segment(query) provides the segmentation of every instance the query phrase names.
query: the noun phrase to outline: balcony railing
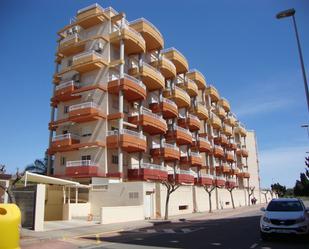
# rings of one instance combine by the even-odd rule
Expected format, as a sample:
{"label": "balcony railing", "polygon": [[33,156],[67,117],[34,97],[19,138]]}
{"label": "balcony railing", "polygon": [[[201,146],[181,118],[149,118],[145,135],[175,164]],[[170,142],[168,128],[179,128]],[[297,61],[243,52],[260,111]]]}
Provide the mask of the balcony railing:
{"label": "balcony railing", "polygon": [[191,156],[197,157],[201,157],[201,155],[200,154],[195,152],[191,152]]}
{"label": "balcony railing", "polygon": [[103,58],[102,54],[99,53],[93,50],[89,51],[87,51],[74,56],[73,59],[73,65],[74,63],[74,62],[84,58],[85,57],[91,56],[94,55],[97,57],[101,57],[103,60]]}
{"label": "balcony railing", "polygon": [[199,137],[199,139],[200,141],[208,143],[210,146],[210,141],[209,143],[208,139],[201,137]]}
{"label": "balcony railing", "polygon": [[164,61],[168,64],[169,64],[170,67],[175,68],[175,65],[168,59],[163,56],[162,55],[160,60]]}
{"label": "balcony railing", "polygon": [[162,53],[166,53],[171,51],[175,51],[180,54],[184,59],[185,57],[180,51],[173,47],[171,47],[169,48],[164,49],[160,52]]}
{"label": "balcony railing", "polygon": [[213,179],[213,175],[202,173],[201,172],[200,177],[204,178],[208,178]]}
{"label": "balcony railing", "polygon": [[191,136],[191,132],[190,131],[186,129],[176,125],[175,130],[178,130],[184,132],[189,135]]}
{"label": "balcony railing", "polygon": [[77,161],[67,161],[66,166],[67,167],[71,167],[86,166],[94,166],[98,165],[91,160],[79,160]]}
{"label": "balcony railing", "polygon": [[62,134],[54,136],[52,139],[52,141],[57,141],[67,139],[74,139],[79,140],[80,138],[79,136],[74,134],[68,133],[64,134]]}
{"label": "balcony railing", "polygon": [[191,69],[189,72],[189,73],[194,72],[198,73],[199,74],[203,77],[204,81],[206,81],[204,76],[199,70],[195,69]]}
{"label": "balcony railing", "polygon": [[151,110],[144,107],[142,109],[142,114],[150,116],[156,119],[158,119],[165,122],[165,120],[160,116],[152,112]]}
{"label": "balcony railing", "polygon": [[173,101],[169,99],[163,97],[162,100],[162,102],[164,102],[174,106],[175,107],[177,107],[176,103]]}
{"label": "balcony railing", "polygon": [[195,119],[193,120],[200,121],[200,120],[197,116],[190,114],[188,114],[188,118]]}
{"label": "balcony railing", "polygon": [[127,134],[128,135],[134,136],[141,139],[146,140],[146,136],[142,134],[141,133],[126,129],[123,129],[119,131],[117,130],[109,131],[107,132],[107,136],[118,135],[118,134],[121,135]]}
{"label": "balcony railing", "polygon": [[146,23],[152,27],[156,32],[160,34],[161,37],[163,37],[160,31],[149,21],[144,18],[139,18],[135,20],[134,20],[128,23],[131,25],[132,25],[141,21],[142,21]]}
{"label": "balcony railing", "polygon": [[221,180],[226,181],[226,178],[222,176],[215,176],[214,178],[218,180]]}
{"label": "balcony railing", "polygon": [[78,104],[70,106],[69,108],[69,112],[76,110],[78,110],[88,108],[93,108],[98,109],[99,107],[96,103],[92,102],[86,102],[84,103]]}
{"label": "balcony railing", "polygon": [[70,86],[77,86],[78,84],[72,80],[71,80],[69,81],[68,81],[61,83],[60,84],[56,86],[55,90],[59,90]]}
{"label": "balcony railing", "polygon": [[91,5],[90,5],[77,11],[77,14],[79,14],[86,11],[91,9],[94,8],[98,8],[103,11],[105,10],[98,4],[96,3]]}
{"label": "balcony railing", "polygon": [[120,79],[124,78],[129,80],[134,83],[146,90],[146,86],[142,83],[143,82],[134,77],[127,74],[123,74],[125,75],[121,78],[120,77],[119,75],[110,75],[109,77],[109,81],[119,80]]}
{"label": "balcony railing", "polygon": [[188,95],[186,91],[181,88],[177,86],[175,86],[175,90],[177,90],[186,95]]}
{"label": "balcony railing", "polygon": [[[167,171],[167,170],[164,166],[156,164],[148,163],[141,163],[141,168],[146,169],[154,169],[163,171]],[[133,165],[131,166],[135,166],[131,168],[133,169],[135,169],[139,168],[139,164],[133,164],[135,165]]]}
{"label": "balcony railing", "polygon": [[71,34],[67,36],[60,41],[60,46],[65,43],[71,40],[76,39],[80,40],[83,39],[81,35],[78,33],[75,33]]}
{"label": "balcony railing", "polygon": [[[178,170],[180,169],[176,170],[176,174],[183,174],[188,175],[195,176],[195,173],[193,171],[185,170]],[[172,174],[174,173],[168,172]]]}
{"label": "balcony railing", "polygon": [[160,78],[160,80],[164,82],[165,80],[163,76],[160,71],[157,70],[157,69],[145,62],[144,63],[143,61],[142,66],[147,68],[151,70],[156,72],[158,77]]}

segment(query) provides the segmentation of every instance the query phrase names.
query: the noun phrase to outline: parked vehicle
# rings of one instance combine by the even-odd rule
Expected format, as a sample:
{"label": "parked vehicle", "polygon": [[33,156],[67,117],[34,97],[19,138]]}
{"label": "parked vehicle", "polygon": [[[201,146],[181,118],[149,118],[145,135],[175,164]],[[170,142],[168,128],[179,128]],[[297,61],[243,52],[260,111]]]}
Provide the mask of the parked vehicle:
{"label": "parked vehicle", "polygon": [[309,233],[309,208],[306,208],[304,204],[301,200],[294,198],[277,198],[279,199],[274,199],[268,204],[267,208],[260,208],[265,213],[261,216],[260,223],[260,232],[262,240],[266,240],[270,238],[272,234],[292,234],[303,235]]}

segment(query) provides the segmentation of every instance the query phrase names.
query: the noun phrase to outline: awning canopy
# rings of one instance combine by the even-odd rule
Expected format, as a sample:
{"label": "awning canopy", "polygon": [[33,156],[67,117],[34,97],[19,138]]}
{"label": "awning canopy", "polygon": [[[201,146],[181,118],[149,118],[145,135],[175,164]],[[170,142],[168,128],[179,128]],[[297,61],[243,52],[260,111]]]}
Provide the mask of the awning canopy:
{"label": "awning canopy", "polygon": [[47,184],[60,185],[70,187],[84,188],[88,188],[91,186],[81,184],[78,182],[62,179],[33,173],[26,171],[24,175],[21,180],[23,180],[25,183],[26,186],[28,181],[33,182]]}

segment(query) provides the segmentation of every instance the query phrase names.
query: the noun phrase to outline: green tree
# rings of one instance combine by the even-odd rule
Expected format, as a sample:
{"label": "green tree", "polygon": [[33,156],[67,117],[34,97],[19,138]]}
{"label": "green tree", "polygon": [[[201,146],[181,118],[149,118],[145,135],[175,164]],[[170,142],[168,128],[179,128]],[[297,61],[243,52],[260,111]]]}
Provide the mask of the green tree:
{"label": "green tree", "polygon": [[286,186],[284,186],[278,183],[273,184],[271,186],[271,190],[276,193],[278,197],[283,197],[286,193]]}
{"label": "green tree", "polygon": [[47,171],[47,162],[46,158],[42,159],[37,159],[32,163],[28,165],[25,167],[25,171],[29,171],[30,172],[39,174],[46,175]]}

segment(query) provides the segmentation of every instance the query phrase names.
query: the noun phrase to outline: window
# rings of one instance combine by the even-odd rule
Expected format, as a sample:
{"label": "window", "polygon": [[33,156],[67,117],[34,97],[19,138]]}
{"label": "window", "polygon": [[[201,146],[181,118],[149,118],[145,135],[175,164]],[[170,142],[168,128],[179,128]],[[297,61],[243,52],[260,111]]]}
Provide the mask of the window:
{"label": "window", "polygon": [[60,160],[60,162],[61,166],[65,166],[66,164],[66,158],[65,157],[61,157]]}
{"label": "window", "polygon": [[112,106],[113,108],[118,110],[119,106],[118,97],[113,96],[112,99]]}
{"label": "window", "polygon": [[68,113],[69,111],[69,106],[64,106],[64,113]]}
{"label": "window", "polygon": [[91,186],[92,190],[95,191],[107,191],[108,189],[108,185],[104,184],[95,184]]}
{"label": "window", "polygon": [[138,192],[129,192],[129,199],[138,199],[139,195]]}
{"label": "window", "polygon": [[83,155],[81,158],[82,161],[86,161],[86,160],[90,161],[91,159],[91,155]]}
{"label": "window", "polygon": [[68,134],[68,130],[64,130],[63,129],[62,134]]}
{"label": "window", "polygon": [[179,208],[179,210],[184,210],[188,209],[188,205],[180,205]]}
{"label": "window", "polygon": [[86,126],[82,128],[82,135],[83,137],[87,137],[92,135],[92,131],[91,127],[87,126]]}
{"label": "window", "polygon": [[112,131],[117,130],[119,129],[117,127],[113,127],[112,125],[111,129]]}
{"label": "window", "polygon": [[72,58],[70,59],[68,59],[67,64],[68,68],[70,66],[72,66],[72,62],[73,62]]}
{"label": "window", "polygon": [[112,155],[112,164],[118,164],[118,156],[116,155]]}

